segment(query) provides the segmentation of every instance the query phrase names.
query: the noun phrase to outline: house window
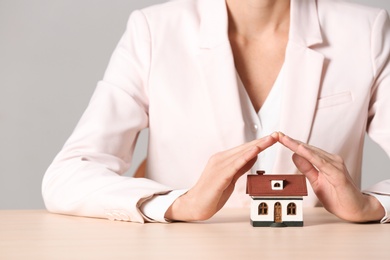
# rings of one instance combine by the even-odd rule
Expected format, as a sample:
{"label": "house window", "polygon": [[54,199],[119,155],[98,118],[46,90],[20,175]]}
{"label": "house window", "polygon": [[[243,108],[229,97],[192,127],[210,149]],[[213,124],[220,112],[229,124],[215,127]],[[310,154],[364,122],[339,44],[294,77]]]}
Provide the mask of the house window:
{"label": "house window", "polygon": [[271,189],[274,190],[283,190],[284,186],[283,188],[283,180],[271,180]]}
{"label": "house window", "polygon": [[296,204],[294,203],[289,203],[287,207],[287,215],[296,215]]}
{"label": "house window", "polygon": [[261,215],[268,215],[268,205],[265,203],[260,203],[259,207],[258,208],[258,214]]}

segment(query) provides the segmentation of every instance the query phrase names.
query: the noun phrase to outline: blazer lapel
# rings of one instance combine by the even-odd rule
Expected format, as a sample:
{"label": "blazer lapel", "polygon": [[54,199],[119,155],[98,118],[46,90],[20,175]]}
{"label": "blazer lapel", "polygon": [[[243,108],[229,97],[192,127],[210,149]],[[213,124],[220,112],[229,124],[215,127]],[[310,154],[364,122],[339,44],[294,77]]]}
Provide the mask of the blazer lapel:
{"label": "blazer lapel", "polygon": [[225,0],[199,0],[198,5],[201,20],[200,35],[200,47],[198,55],[200,76],[203,83],[202,85],[206,88],[205,102],[209,104],[212,109],[211,113],[214,113],[215,128],[218,132],[219,140],[222,149],[227,149],[241,144],[245,141],[244,128],[245,127],[241,110],[234,60],[227,32],[228,26],[228,20]]}
{"label": "blazer lapel", "polygon": [[[323,70],[324,56],[320,53],[313,50],[309,47],[322,43],[322,39],[317,14],[316,1],[292,0],[291,11],[290,36],[286,52],[285,65],[285,91],[283,94],[283,103],[280,126],[280,130],[293,138],[305,142],[309,141],[311,131],[317,103]],[[281,146],[277,155],[273,172],[278,173],[295,173],[297,170],[291,158],[293,152]]]}
{"label": "blazer lapel", "polygon": [[[304,47],[289,43],[286,60],[286,68],[285,91],[283,94],[283,103],[280,126],[280,130],[295,139],[305,142],[309,141],[313,121],[315,113],[323,66],[324,58],[322,55]],[[295,173],[297,170],[291,159],[292,152],[286,148],[280,147],[275,163],[274,172],[281,173]]]}

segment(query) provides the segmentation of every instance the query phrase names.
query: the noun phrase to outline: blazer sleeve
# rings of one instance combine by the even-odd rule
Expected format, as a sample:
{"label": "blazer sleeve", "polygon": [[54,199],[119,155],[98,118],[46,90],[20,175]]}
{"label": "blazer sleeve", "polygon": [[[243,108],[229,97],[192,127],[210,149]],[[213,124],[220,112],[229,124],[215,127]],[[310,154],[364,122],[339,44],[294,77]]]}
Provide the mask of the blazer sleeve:
{"label": "blazer sleeve", "polygon": [[170,191],[170,188],[147,179],[122,176],[129,168],[138,133],[148,126],[148,98],[147,89],[151,55],[151,39],[146,19],[141,11],[135,11],[130,16],[127,27],[112,56],[102,81],[99,82],[87,108],[74,131],[52,163],[45,174],[42,186],[42,192],[45,204],[49,211],[58,213],[139,222],[144,222],[145,218],[139,209],[141,203],[156,194],[164,194]]}
{"label": "blazer sleeve", "polygon": [[[390,66],[389,62],[390,54],[390,22],[388,14],[384,9],[378,15],[374,24],[371,37],[372,47],[373,72],[375,76],[374,86],[372,86],[371,97],[369,108],[367,130],[369,136],[377,143],[381,146],[390,158]],[[364,192],[378,197],[378,199],[382,204],[386,211],[386,215],[382,222],[390,222],[390,178],[376,184],[364,191]]]}

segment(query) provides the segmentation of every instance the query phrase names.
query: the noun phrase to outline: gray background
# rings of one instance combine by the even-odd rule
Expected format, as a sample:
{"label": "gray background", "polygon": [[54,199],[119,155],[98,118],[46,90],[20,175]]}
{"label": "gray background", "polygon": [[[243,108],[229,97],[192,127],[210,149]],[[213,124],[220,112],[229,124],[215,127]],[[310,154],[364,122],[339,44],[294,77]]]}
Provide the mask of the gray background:
{"label": "gray background", "polygon": [[[41,195],[41,183],[44,172],[71,133],[82,113],[86,107],[98,80],[102,77],[110,56],[124,30],[128,17],[132,10],[165,1],[160,0],[9,0],[0,0],[0,209],[38,209],[44,207]],[[363,188],[387,177],[385,170],[390,170],[390,161],[387,156],[376,144],[367,139],[363,168]],[[143,132],[137,145],[133,167],[128,174],[133,170],[146,155],[147,132]],[[386,0],[354,0],[358,2],[390,9],[390,2]]]}

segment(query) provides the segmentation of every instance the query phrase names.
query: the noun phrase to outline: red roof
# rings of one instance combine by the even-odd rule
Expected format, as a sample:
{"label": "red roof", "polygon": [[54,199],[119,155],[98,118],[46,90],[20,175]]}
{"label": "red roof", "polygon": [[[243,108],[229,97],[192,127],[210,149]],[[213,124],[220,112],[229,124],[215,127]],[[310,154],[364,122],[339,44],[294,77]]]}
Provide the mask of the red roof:
{"label": "red roof", "polygon": [[[247,175],[247,193],[251,196],[307,196],[307,192],[306,179],[304,175],[290,174],[281,174],[283,175],[275,174],[266,174],[262,175]],[[272,189],[271,181],[283,181],[283,189],[279,190]]]}

